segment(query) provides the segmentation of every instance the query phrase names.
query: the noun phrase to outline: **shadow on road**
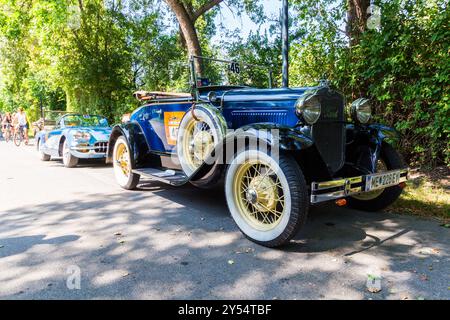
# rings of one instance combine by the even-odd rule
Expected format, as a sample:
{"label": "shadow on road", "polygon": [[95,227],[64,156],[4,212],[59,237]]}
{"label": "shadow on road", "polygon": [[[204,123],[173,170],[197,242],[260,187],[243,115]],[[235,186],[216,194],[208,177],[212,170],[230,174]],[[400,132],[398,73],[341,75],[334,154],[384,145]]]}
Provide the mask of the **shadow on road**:
{"label": "shadow on road", "polygon": [[[46,203],[30,207],[20,207],[0,213],[0,244],[5,245],[0,251],[0,266],[4,259],[22,270],[34,261],[33,268],[29,268],[27,276],[21,275],[0,279],[7,286],[9,282],[25,283],[28,289],[20,298],[35,297],[58,298],[95,298],[222,299],[273,298],[275,294],[279,298],[338,298],[330,293],[339,274],[339,281],[351,283],[346,290],[346,297],[367,297],[363,290],[367,267],[381,264],[393,274],[403,274],[413,261],[421,257],[416,248],[426,241],[441,249],[439,260],[448,261],[448,255],[444,250],[449,244],[449,237],[439,237],[433,224],[412,218],[380,213],[368,213],[327,206],[312,208],[307,224],[290,245],[280,249],[270,249],[259,246],[245,239],[233,222],[226,206],[223,189],[200,190],[190,186],[175,188],[155,182],[141,184],[139,191],[104,194],[89,194],[72,201]],[[81,291],[68,291],[63,286],[50,289],[39,285],[61,276],[61,270],[34,278],[29,274],[49,267],[45,263],[53,259],[79,265],[84,276]],[[44,244],[53,246],[43,262],[33,248]],[[420,291],[424,287],[412,276],[404,280],[407,286]],[[25,234],[30,232],[30,225],[39,235],[2,237],[3,234]],[[351,269],[344,264],[330,261],[335,257],[340,260],[351,259]],[[53,232],[66,235],[50,238],[42,236]],[[383,298],[391,296],[386,289],[376,297]],[[0,298],[15,298],[10,294],[2,294],[0,288]],[[436,280],[427,282],[431,293]],[[361,277],[355,280],[355,274]]]}
{"label": "shadow on road", "polygon": [[44,235],[38,235],[34,236],[27,236],[7,238],[0,238],[0,246],[2,246],[2,250],[0,250],[0,258],[11,256],[22,253],[37,245],[59,245],[64,243],[78,240],[81,237],[74,235],[69,235],[58,237],[52,238],[48,238]]}

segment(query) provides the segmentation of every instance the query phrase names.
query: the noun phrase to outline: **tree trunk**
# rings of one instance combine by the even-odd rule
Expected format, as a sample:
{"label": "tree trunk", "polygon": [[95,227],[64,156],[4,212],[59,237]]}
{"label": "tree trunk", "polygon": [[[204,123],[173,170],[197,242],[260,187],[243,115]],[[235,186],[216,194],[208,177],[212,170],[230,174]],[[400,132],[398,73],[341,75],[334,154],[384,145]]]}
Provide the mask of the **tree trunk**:
{"label": "tree trunk", "polygon": [[[202,52],[197,32],[195,26],[195,22],[194,18],[189,15],[186,9],[183,4],[180,0],[165,0],[166,2],[174,13],[179,23],[182,34],[187,47],[189,56],[201,56]],[[201,76],[203,72],[201,64],[197,59],[195,65],[197,73]]]}
{"label": "tree trunk", "polygon": [[350,45],[353,46],[358,45],[361,38],[361,35],[365,32],[367,27],[368,13],[368,9],[370,5],[370,0],[347,0],[347,21],[347,34],[350,39]]}

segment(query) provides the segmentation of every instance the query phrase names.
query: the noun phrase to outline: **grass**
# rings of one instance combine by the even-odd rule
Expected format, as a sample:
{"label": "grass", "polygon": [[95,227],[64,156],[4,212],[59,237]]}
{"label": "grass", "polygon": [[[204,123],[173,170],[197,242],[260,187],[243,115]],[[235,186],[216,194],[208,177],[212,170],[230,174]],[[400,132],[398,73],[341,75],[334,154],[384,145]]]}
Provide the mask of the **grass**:
{"label": "grass", "polygon": [[436,218],[440,220],[445,224],[450,223],[450,178],[448,175],[448,171],[444,170],[444,176],[440,175],[437,176],[432,173],[419,173],[413,174],[400,198],[389,208],[389,211],[397,213]]}

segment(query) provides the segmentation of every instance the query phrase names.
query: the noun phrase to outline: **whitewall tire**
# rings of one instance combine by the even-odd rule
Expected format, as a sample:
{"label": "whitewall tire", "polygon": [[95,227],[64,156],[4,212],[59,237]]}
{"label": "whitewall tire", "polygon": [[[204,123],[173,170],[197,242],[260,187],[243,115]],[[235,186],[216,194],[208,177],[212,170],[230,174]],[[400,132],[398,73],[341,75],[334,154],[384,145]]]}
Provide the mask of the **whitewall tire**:
{"label": "whitewall tire", "polygon": [[309,204],[305,179],[298,165],[292,157],[282,154],[277,161],[268,154],[259,150],[245,150],[238,153],[230,164],[225,177],[225,188],[227,204],[234,220],[246,237],[255,242],[268,247],[275,247],[285,244],[295,236],[299,229],[306,222]]}
{"label": "whitewall tire", "polygon": [[37,149],[38,147],[39,156],[41,161],[50,161],[51,157],[50,155],[46,154],[42,151],[42,139],[39,139],[38,141],[38,145]]}
{"label": "whitewall tire", "polygon": [[222,141],[226,133],[226,126],[221,115],[216,114],[205,106],[199,105],[185,114],[179,126],[177,137],[177,153],[180,164],[183,170],[187,176],[192,175],[203,163],[205,159],[209,156],[216,145]]}
{"label": "whitewall tire", "polygon": [[67,138],[63,143],[63,152],[62,150],[63,162],[64,166],[68,168],[73,168],[77,166],[79,159],[71,154],[67,141]]}
{"label": "whitewall tire", "polygon": [[132,172],[132,165],[130,149],[128,145],[127,141],[124,136],[120,136],[117,140],[114,146],[113,155],[113,166],[115,178],[118,184],[123,188],[127,190],[132,190],[136,188],[140,180],[140,176]]}

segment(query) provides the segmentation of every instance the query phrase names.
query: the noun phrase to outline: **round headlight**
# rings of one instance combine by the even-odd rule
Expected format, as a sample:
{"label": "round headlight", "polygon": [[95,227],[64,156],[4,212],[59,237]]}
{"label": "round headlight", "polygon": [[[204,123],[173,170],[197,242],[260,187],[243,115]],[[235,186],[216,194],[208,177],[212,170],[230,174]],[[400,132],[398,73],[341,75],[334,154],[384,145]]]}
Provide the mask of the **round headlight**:
{"label": "round headlight", "polygon": [[321,114],[321,104],[318,96],[314,94],[307,94],[299,99],[296,104],[296,108],[297,114],[303,118],[308,124],[312,125],[318,121]]}
{"label": "round headlight", "polygon": [[75,132],[73,136],[75,140],[90,140],[91,136],[90,133],[83,131],[79,131]]}
{"label": "round headlight", "polygon": [[351,110],[353,120],[356,121],[360,123],[364,124],[368,123],[371,118],[372,114],[372,110],[369,99],[361,98],[356,100],[352,103]]}

